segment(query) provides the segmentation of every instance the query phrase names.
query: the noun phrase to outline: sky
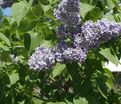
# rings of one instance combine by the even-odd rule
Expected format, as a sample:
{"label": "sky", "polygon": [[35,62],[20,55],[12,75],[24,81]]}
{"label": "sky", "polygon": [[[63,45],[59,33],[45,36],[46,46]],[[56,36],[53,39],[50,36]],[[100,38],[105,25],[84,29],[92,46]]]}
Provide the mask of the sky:
{"label": "sky", "polygon": [[11,8],[7,8],[2,10],[4,15],[9,16],[11,16]]}

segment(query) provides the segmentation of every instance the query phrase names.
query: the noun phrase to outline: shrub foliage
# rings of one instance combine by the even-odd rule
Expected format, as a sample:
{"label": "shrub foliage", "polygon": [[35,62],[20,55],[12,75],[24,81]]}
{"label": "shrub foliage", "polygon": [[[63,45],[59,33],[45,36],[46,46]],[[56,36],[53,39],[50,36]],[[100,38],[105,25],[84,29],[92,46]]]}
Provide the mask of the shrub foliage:
{"label": "shrub foliage", "polygon": [[[58,7],[60,0],[13,0],[11,5],[12,11],[12,17],[6,17],[4,16],[0,24],[0,104],[121,104],[121,90],[120,86],[119,86],[121,82],[115,81],[117,76],[114,77],[112,73],[108,69],[104,67],[104,62],[110,61],[116,65],[120,64],[119,60],[121,56],[121,38],[119,37],[110,40],[110,41],[100,44],[98,48],[92,48],[88,53],[86,59],[82,64],[75,62],[67,63],[63,64],[58,62],[49,70],[31,70],[27,63],[30,57],[34,51],[37,47],[44,44],[47,47],[54,47],[58,42],[58,37],[56,33],[56,27],[62,25],[57,20],[53,13],[54,9]],[[102,18],[106,19],[110,21],[121,22],[121,8],[119,0],[80,0],[80,16],[81,22],[83,25],[86,21],[91,20],[94,22]]]}

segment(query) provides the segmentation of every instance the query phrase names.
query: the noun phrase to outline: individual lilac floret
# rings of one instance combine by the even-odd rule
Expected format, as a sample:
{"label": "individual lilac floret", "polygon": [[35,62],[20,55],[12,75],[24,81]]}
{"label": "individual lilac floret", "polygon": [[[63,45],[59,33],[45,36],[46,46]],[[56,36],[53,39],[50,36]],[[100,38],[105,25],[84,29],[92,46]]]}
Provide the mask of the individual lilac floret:
{"label": "individual lilac floret", "polygon": [[80,21],[80,15],[79,10],[80,12],[79,4],[79,0],[62,0],[58,7],[59,8],[54,11],[54,15],[56,16],[57,20],[64,24],[65,25],[71,27],[77,27],[75,26],[79,25]]}
{"label": "individual lilac floret", "polygon": [[55,58],[54,54],[51,49],[52,48],[44,48],[41,46],[37,48],[36,48],[35,52],[34,52],[28,61],[28,65],[30,66],[30,69],[34,69],[34,70],[38,69],[41,70],[45,69],[49,69],[53,68],[53,67],[55,64]]}

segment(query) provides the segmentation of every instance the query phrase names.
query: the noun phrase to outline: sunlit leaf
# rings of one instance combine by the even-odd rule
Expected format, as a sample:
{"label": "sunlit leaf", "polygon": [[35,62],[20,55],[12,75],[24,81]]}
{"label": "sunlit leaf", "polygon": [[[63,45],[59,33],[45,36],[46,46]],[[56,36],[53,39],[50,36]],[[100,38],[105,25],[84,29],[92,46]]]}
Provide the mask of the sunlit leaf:
{"label": "sunlit leaf", "polygon": [[116,65],[118,65],[118,61],[119,63],[117,56],[112,54],[110,48],[104,48],[106,49],[101,49],[101,51],[99,53],[103,55],[104,57]]}
{"label": "sunlit leaf", "polygon": [[31,2],[27,3],[26,1],[23,1],[13,4],[12,9],[12,13],[13,17],[18,24],[19,26],[20,21],[25,17],[29,10],[32,4],[32,0],[29,1]]}
{"label": "sunlit leaf", "polygon": [[95,8],[95,7],[86,3],[80,3],[80,13],[83,18],[85,18],[85,17],[89,11],[90,11]]}
{"label": "sunlit leaf", "polygon": [[75,99],[73,100],[74,104],[89,104],[87,100],[85,98],[81,98],[81,96],[79,99]]}
{"label": "sunlit leaf", "polygon": [[63,64],[57,63],[52,72],[52,76],[55,77],[61,74],[66,67],[65,64]]}
{"label": "sunlit leaf", "polygon": [[5,51],[9,51],[9,50],[8,46],[4,45],[0,42],[0,48],[1,48]]}
{"label": "sunlit leaf", "polygon": [[0,33],[0,40],[4,41],[9,47],[11,44],[9,40],[4,34]]}

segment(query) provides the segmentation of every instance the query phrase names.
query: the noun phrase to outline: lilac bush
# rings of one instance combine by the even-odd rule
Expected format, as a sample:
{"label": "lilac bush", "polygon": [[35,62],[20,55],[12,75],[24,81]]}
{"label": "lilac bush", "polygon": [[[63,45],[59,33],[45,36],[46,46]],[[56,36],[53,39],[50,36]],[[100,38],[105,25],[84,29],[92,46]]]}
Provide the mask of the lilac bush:
{"label": "lilac bush", "polygon": [[54,9],[54,14],[57,20],[63,24],[61,26],[57,27],[56,32],[58,40],[58,42],[55,48],[53,53],[50,48],[44,48],[40,47],[35,50],[35,52],[30,58],[28,62],[28,66],[29,65],[31,69],[40,69],[40,70],[44,69],[53,68],[55,61],[64,63],[78,62],[83,63],[86,58],[86,54],[88,53],[88,50],[99,46],[100,44],[109,40],[116,37],[120,36],[121,30],[121,24],[113,21],[109,21],[104,19],[99,20],[96,22],[88,21],[83,24],[80,24],[80,15],[79,0],[62,0],[57,9],[55,11]]}
{"label": "lilac bush", "polygon": [[[115,72],[113,76],[112,73],[106,66],[105,68],[105,63],[112,63],[118,66],[121,55],[121,6],[117,4],[119,0],[0,0],[1,9],[9,7],[9,3],[4,1],[12,1],[11,14],[10,16],[0,16],[2,17],[0,25],[0,104],[57,104],[89,104],[121,104],[121,83],[120,79],[121,74]],[[58,5],[59,1],[61,3]],[[56,5],[58,7],[55,9]]]}

